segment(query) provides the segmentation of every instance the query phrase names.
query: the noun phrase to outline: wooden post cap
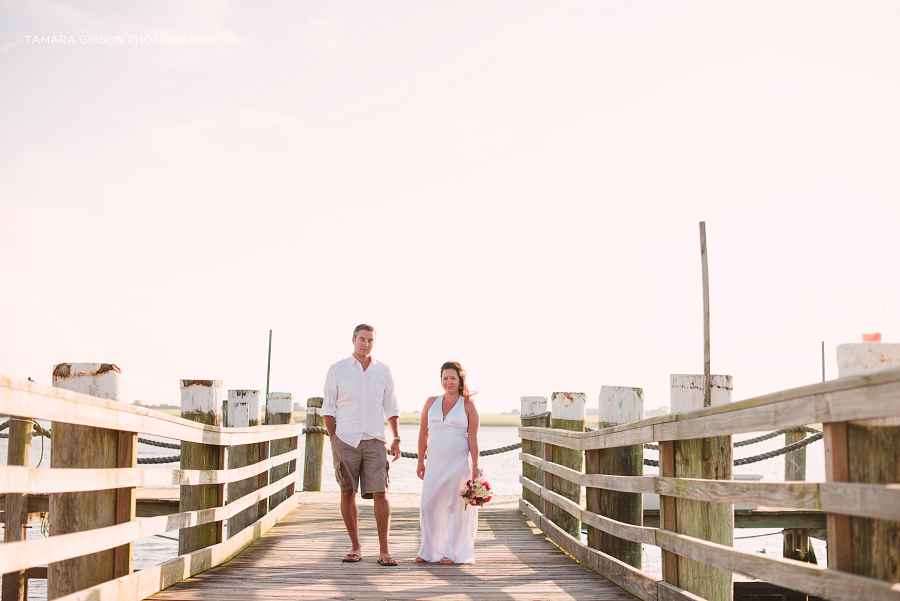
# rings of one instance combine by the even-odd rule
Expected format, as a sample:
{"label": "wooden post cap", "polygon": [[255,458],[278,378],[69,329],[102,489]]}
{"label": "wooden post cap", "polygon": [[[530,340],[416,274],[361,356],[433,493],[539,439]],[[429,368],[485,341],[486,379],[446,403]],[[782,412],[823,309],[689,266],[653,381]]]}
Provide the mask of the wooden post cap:
{"label": "wooden post cap", "polygon": [[293,412],[293,403],[292,394],[288,392],[273,392],[268,394],[267,405],[267,412],[271,414],[289,414]]}
{"label": "wooden post cap", "polygon": [[546,397],[540,396],[521,396],[520,417],[526,418],[547,413],[549,410],[548,401]]}
{"label": "wooden post cap", "polygon": [[[670,399],[671,413],[687,412],[704,408],[704,394],[705,378],[703,374],[670,374],[671,394]],[[726,405],[731,403],[733,388],[733,377],[729,375],[711,375],[711,407]]]}
{"label": "wooden post cap", "polygon": [[602,424],[613,425],[633,423],[642,420],[644,416],[643,405],[643,388],[616,386],[603,385],[599,394],[598,415],[598,423]]}
{"label": "wooden post cap", "polygon": [[52,380],[52,385],[59,388],[63,388],[71,391],[111,400],[119,400],[119,378],[121,371],[116,365],[105,363],[61,363],[54,366]]}
{"label": "wooden post cap", "polygon": [[258,390],[239,389],[241,390],[229,390],[227,401],[227,427],[245,427],[256,426],[261,423],[262,409],[262,393]]}
{"label": "wooden post cap", "polygon": [[892,343],[866,342],[864,343],[841,344],[836,348],[839,374],[840,378],[860,375],[870,375],[876,373],[900,369],[900,344]]}
{"label": "wooden post cap", "polygon": [[553,419],[558,420],[568,420],[583,421],[585,418],[586,402],[585,394],[580,392],[554,392],[551,396],[551,408]]}
{"label": "wooden post cap", "polygon": [[[180,382],[181,396],[181,414],[208,414],[219,415],[221,411],[222,380],[209,380],[183,379]],[[218,425],[220,418],[215,423]]]}
{"label": "wooden post cap", "polygon": [[320,397],[312,397],[307,400],[307,408],[322,408],[324,399]]}

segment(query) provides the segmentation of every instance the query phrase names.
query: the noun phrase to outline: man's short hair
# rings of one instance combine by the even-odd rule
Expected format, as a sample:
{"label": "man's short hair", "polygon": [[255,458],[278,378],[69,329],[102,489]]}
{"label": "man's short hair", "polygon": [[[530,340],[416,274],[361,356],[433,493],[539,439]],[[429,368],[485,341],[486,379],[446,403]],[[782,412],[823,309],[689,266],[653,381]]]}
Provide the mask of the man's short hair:
{"label": "man's short hair", "polygon": [[355,339],[361,330],[365,330],[369,331],[373,333],[373,335],[376,334],[375,328],[368,324],[359,324],[354,330],[353,335],[353,339]]}

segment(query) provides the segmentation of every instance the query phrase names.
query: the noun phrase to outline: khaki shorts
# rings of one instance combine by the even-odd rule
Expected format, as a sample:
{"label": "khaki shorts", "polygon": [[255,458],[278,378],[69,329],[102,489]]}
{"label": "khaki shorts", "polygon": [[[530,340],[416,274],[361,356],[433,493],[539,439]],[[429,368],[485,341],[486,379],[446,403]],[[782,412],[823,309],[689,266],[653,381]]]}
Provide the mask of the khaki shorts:
{"label": "khaki shorts", "polygon": [[387,452],[385,442],[375,439],[361,440],[358,447],[353,447],[343,442],[335,435],[331,439],[334,469],[337,482],[341,490],[347,490],[360,491],[363,499],[372,499],[375,492],[387,492],[389,485],[389,474],[390,464],[387,458]]}

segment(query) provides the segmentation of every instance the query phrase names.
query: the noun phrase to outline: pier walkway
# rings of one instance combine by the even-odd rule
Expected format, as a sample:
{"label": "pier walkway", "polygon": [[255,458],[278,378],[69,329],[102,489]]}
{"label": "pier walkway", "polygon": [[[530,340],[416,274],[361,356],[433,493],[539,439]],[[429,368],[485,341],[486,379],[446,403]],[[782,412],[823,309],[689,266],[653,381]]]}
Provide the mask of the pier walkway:
{"label": "pier walkway", "polygon": [[256,542],[232,560],[161,591],[149,599],[162,601],[214,599],[225,601],[276,599],[355,599],[378,600],[459,599],[511,601],[520,599],[573,600],[634,600],[633,596],[571,559],[524,518],[518,506],[519,496],[497,498],[480,511],[475,565],[413,564],[419,542],[418,495],[392,494],[391,552],[400,563],[395,567],[383,567],[376,563],[378,547],[371,501],[360,501],[360,526],[364,558],[357,564],[339,562],[350,546],[340,515],[338,493],[299,493],[299,505]]}

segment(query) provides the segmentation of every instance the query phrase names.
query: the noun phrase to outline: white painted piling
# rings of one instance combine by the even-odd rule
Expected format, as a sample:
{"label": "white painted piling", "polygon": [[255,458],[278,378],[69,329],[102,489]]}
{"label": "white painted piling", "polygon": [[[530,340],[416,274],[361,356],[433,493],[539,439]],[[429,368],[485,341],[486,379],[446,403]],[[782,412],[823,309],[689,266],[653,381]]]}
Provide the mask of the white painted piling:
{"label": "white painted piling", "polygon": [[[545,396],[523,396],[520,400],[520,419],[522,427],[550,427],[550,416],[548,400]],[[544,471],[528,463],[522,462],[522,475],[540,485],[544,485]],[[536,457],[543,458],[543,444],[523,438],[522,443],[522,452]],[[543,504],[541,498],[529,489],[523,486],[522,498],[543,512]]]}
{"label": "white painted piling", "polygon": [[[226,425],[230,427],[243,428],[260,425],[263,408],[263,394],[258,390],[228,390]],[[263,452],[260,444],[255,443],[244,445],[236,445],[228,448],[228,468],[242,467],[256,463],[268,455],[268,445]],[[233,537],[260,517],[261,507],[253,506],[240,512],[228,520],[227,529],[228,539]],[[227,485],[227,496],[230,503],[258,489],[260,482],[260,477],[255,476]],[[267,481],[267,473],[262,475]]]}
{"label": "white painted piling", "polygon": [[[270,392],[267,398],[265,424],[270,425],[280,425],[292,423],[293,401],[291,392]],[[272,440],[269,445],[269,455],[273,457],[290,451],[294,438]],[[289,465],[276,466],[269,471],[269,482],[275,482],[287,476],[292,465],[296,468],[296,462],[292,461]],[[293,487],[278,492],[269,498],[269,510],[274,508],[289,496],[293,494]]]}
{"label": "white painted piling", "polygon": [[[181,379],[180,383],[181,405],[181,418],[212,426],[222,426],[222,380]],[[219,470],[225,468],[224,447],[196,443],[182,442],[180,468],[187,470]],[[224,485],[180,486],[179,512],[207,509],[224,505]],[[220,521],[189,528],[182,528],[179,532],[179,554],[187,554],[223,541],[224,522]]]}
{"label": "white painted piling", "polygon": [[[51,468],[103,468],[132,467],[136,461],[136,434],[53,421],[52,426],[53,434],[51,460]],[[51,494],[49,499],[50,519],[50,535],[54,536],[114,525],[133,518],[135,501],[133,489],[123,489],[121,494],[114,490]],[[118,548],[50,564],[48,568],[48,597],[54,599],[132,572],[133,543]],[[114,364],[94,363],[60,363],[53,368],[52,386],[118,402],[120,370]]]}
{"label": "white painted piling", "polygon": [[[704,397],[705,377],[701,374],[671,374],[670,379],[670,407],[672,413],[680,413],[704,408]],[[711,407],[726,405],[732,402],[733,378],[729,375],[712,375],[710,388],[711,394]]]}
{"label": "white painted piling", "polygon": [[[660,475],[668,477],[731,480],[733,476],[733,446],[731,436],[660,442]],[[732,547],[734,526],[733,505],[729,503],[711,503],[664,496],[660,498],[661,512],[661,524],[664,529]],[[663,574],[666,581],[703,598],[718,601],[733,599],[733,577],[731,572],[711,567],[690,559],[663,551]],[[674,374],[670,376],[672,414],[703,409],[706,378],[701,374]],[[710,383],[710,407],[730,404],[733,390],[733,380],[731,375],[712,375]]]}
{"label": "white painted piling", "polygon": [[[643,392],[642,388],[603,385],[598,398],[598,428],[604,428],[640,421],[643,417]],[[641,494],[615,491],[586,487],[587,509],[592,512],[622,522],[639,526],[643,525],[643,506]],[[590,474],[599,474],[621,476],[643,476],[643,444],[615,448],[585,451],[585,473]],[[619,538],[588,525],[588,545],[639,569],[642,567],[642,545]]]}

